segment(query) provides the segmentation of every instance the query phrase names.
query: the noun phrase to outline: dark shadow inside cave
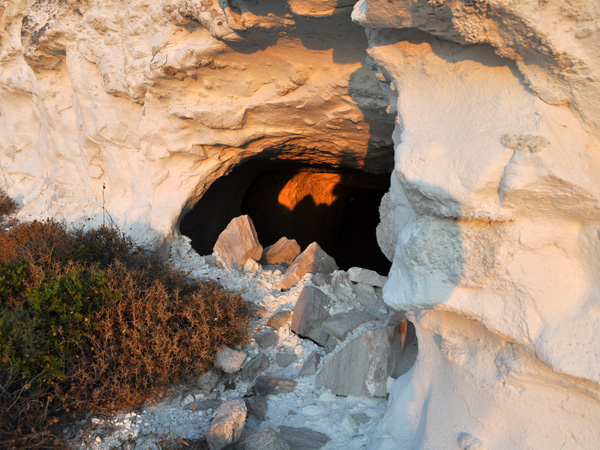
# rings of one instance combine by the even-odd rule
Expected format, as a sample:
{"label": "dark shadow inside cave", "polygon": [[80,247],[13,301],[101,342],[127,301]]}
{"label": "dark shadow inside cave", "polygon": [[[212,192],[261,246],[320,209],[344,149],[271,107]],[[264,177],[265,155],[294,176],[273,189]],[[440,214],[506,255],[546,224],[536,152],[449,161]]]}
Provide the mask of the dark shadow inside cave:
{"label": "dark shadow inside cave", "polygon": [[376,227],[379,222],[379,205],[382,197],[389,188],[390,173],[374,174],[354,169],[317,166],[290,161],[254,158],[236,167],[227,175],[216,180],[192,209],[183,218],[180,224],[181,233],[191,238],[193,248],[201,255],[210,254],[219,235],[232,218],[247,213],[253,220],[260,242],[265,247],[274,243],[283,236],[297,240],[303,249],[315,240],[329,254],[333,256],[341,269],[357,266],[368,268],[387,275],[391,264],[380,250],[376,240]]}

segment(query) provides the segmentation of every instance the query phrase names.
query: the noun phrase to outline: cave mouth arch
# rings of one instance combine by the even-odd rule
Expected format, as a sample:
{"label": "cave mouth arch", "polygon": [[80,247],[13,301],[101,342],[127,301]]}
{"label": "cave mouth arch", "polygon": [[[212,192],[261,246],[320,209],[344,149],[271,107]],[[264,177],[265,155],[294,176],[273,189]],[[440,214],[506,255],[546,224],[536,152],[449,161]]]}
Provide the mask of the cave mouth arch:
{"label": "cave mouth arch", "polygon": [[183,216],[180,225],[180,232],[189,237],[193,248],[201,255],[211,254],[218,237],[232,219],[242,214],[248,214],[253,221],[261,244],[265,247],[274,243],[283,236],[297,240],[302,249],[315,241],[334,258],[341,269],[358,266],[374,270],[382,274],[388,274],[391,265],[378,246],[376,238],[376,228],[379,222],[379,206],[382,196],[389,190],[391,167],[384,173],[372,173],[357,169],[310,164],[291,160],[253,158],[232,169],[230,173],[215,180],[191,210]]}

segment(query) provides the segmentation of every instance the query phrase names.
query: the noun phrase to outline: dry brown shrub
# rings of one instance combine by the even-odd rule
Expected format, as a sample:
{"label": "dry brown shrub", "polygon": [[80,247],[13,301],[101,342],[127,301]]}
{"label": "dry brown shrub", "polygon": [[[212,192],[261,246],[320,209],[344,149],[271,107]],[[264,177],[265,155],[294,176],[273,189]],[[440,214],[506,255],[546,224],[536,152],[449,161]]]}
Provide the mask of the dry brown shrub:
{"label": "dry brown shrub", "polygon": [[17,206],[15,202],[4,192],[0,189],[0,221],[7,215],[11,214],[17,210]]}
{"label": "dry brown shrub", "polygon": [[33,264],[47,264],[64,259],[68,254],[74,239],[65,230],[64,226],[52,220],[44,220],[25,223],[18,223],[9,230],[4,232],[0,232],[0,262],[24,261]]}
{"label": "dry brown shrub", "polygon": [[32,391],[30,384],[26,383],[12,371],[8,369],[0,370],[0,448],[7,449],[44,449],[55,448],[57,443],[55,437],[51,431],[54,405],[45,392]]}
{"label": "dry brown shrub", "polygon": [[[95,319],[99,325],[86,336],[89,346],[81,351],[78,362],[61,388],[62,395],[67,397],[69,406],[76,409],[88,409],[92,407],[99,412],[109,412],[136,406],[173,384],[187,381],[211,367],[216,353],[224,345],[234,346],[244,343],[247,338],[248,317],[246,304],[239,295],[234,295],[213,284],[201,284],[193,290],[183,277],[177,281],[178,273],[167,276],[171,280],[159,279],[141,286],[139,280],[147,280],[146,274],[117,265],[107,273],[110,290],[119,294],[99,312]],[[180,282],[178,287],[167,288],[168,284]]]}
{"label": "dry brown shrub", "polygon": [[[211,283],[191,285],[184,273],[172,270],[155,254],[139,248],[117,230],[108,228],[68,233],[63,226],[51,221],[18,224],[7,231],[0,231],[0,264],[26,262],[18,288],[11,288],[11,280],[0,278],[0,318],[20,308],[31,311],[32,302],[49,292],[53,294],[46,301],[52,302],[55,297],[52,290],[45,289],[69,277],[80,277],[81,285],[74,292],[80,296],[73,304],[82,302],[90,292],[88,281],[98,275],[103,281],[89,298],[101,296],[106,300],[94,313],[89,326],[78,328],[85,337],[63,354],[64,374],[48,379],[34,388],[23,386],[37,383],[12,371],[9,359],[4,356],[0,363],[0,448],[63,448],[65,443],[56,441],[50,431],[55,415],[77,412],[109,413],[122,409],[139,406],[146,400],[158,397],[175,383],[186,382],[212,366],[215,354],[224,345],[233,346],[245,344],[247,337],[248,314],[246,304],[239,295],[234,295]],[[70,302],[70,295],[63,289],[60,293],[66,304]]]}

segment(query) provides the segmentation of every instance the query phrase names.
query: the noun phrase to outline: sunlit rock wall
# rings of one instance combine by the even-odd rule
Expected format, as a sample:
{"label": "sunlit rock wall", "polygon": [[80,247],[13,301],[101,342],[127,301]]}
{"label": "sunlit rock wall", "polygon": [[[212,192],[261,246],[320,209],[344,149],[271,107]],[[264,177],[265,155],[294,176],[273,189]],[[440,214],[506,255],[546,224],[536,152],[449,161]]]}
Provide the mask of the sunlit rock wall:
{"label": "sunlit rock wall", "polygon": [[378,231],[381,248],[394,262],[384,293],[387,304],[412,312],[419,340],[419,358],[413,370],[392,385],[390,407],[373,448],[481,449],[536,448],[597,448],[600,444],[599,372],[600,350],[600,284],[600,147],[598,137],[600,129],[600,7],[596,1],[389,1],[367,0],[357,3],[352,17],[367,28],[370,56],[378,66],[397,115],[394,135],[396,164],[391,189],[381,205],[382,221]]}
{"label": "sunlit rock wall", "polygon": [[385,172],[389,147],[395,147],[395,167],[391,188],[381,204],[380,246],[393,264],[384,294],[389,305],[409,311],[419,337],[419,358],[414,368],[391,385],[390,407],[372,444],[375,449],[422,448],[433,449],[594,448],[600,447],[600,338],[599,274],[600,186],[600,8],[596,0],[367,0],[288,1],[212,0],[0,0],[0,186],[22,204],[21,219],[52,216],[68,223],[113,221],[139,240],[160,241],[177,232],[178,221],[215,180],[250,157],[268,157]]}
{"label": "sunlit rock wall", "polygon": [[189,210],[211,182],[242,161],[268,150],[271,157],[358,168],[376,172],[385,171],[391,160],[393,116],[387,114],[388,101],[371,70],[365,65],[366,37],[361,27],[350,20],[353,2],[343,6],[338,2],[229,2],[190,0],[48,0],[30,1],[0,0],[0,186],[23,205],[20,217],[28,219],[51,216],[73,224],[91,217],[93,223],[113,221],[138,239],[155,241],[174,233],[182,212]]}

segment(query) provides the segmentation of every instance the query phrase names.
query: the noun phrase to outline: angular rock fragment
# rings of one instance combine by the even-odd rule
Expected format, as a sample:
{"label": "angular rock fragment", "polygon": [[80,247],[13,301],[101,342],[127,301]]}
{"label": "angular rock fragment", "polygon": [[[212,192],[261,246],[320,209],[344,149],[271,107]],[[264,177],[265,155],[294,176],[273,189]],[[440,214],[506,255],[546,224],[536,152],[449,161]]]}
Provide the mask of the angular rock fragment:
{"label": "angular rock fragment", "polygon": [[210,428],[207,434],[207,439],[210,450],[219,450],[238,441],[241,437],[247,412],[246,405],[242,399],[235,399],[226,402],[221,405],[211,423]]}
{"label": "angular rock fragment", "polygon": [[295,389],[297,382],[288,379],[266,376],[262,376],[257,379],[252,389],[255,393],[261,395],[276,395],[290,393]]}
{"label": "angular rock fragment", "polygon": [[245,266],[246,262],[251,258],[257,260],[261,258],[262,252],[262,247],[259,241],[252,221],[248,215],[245,215],[234,218],[220,235],[214,247],[214,250],[227,267],[233,268],[241,271]]}
{"label": "angular rock fragment", "polygon": [[292,263],[301,250],[300,246],[297,244],[296,240],[282,237],[274,244],[266,248],[263,252],[261,262],[268,264],[284,264],[288,265]]}
{"label": "angular rock fragment", "polygon": [[315,273],[311,278],[311,282],[316,286],[321,287],[326,285],[330,285],[332,281],[332,276],[328,274],[319,273]]}
{"label": "angular rock fragment", "polygon": [[280,311],[276,313],[267,321],[267,325],[277,329],[281,328],[287,324],[292,314],[292,310],[287,310],[283,311]]}
{"label": "angular rock fragment", "polygon": [[282,438],[281,438],[277,432],[271,428],[265,428],[256,432],[247,438],[245,442],[245,450],[290,450],[289,444]]}
{"label": "angular rock fragment", "polygon": [[291,450],[318,450],[325,446],[331,439],[326,434],[318,432],[305,428],[299,428],[280,425],[279,430],[280,436],[287,442]]}
{"label": "angular rock fragment", "polygon": [[388,376],[396,378],[411,367],[417,355],[405,350],[411,348],[415,341],[414,328],[407,332],[408,327],[405,323],[397,326],[387,326],[367,331],[352,341],[337,353],[332,356],[317,376],[316,381],[317,386],[329,388],[335,395],[349,395],[371,397],[384,397],[387,393],[387,382]]}
{"label": "angular rock fragment", "polygon": [[387,281],[387,277],[380,275],[376,272],[372,270],[367,269],[358,267],[353,267],[347,270],[350,281],[357,283],[365,284],[376,287],[383,287],[386,281]]}
{"label": "angular rock fragment", "polygon": [[219,375],[212,371],[208,371],[198,377],[196,383],[199,388],[205,391],[210,392],[214,390],[218,384],[220,379]]}
{"label": "angular rock fragment", "polygon": [[299,358],[293,353],[284,352],[280,352],[276,354],[275,360],[276,364],[280,367],[284,368],[288,366]]}
{"label": "angular rock fragment", "polygon": [[309,338],[318,344],[323,346],[327,345],[330,335],[322,330],[322,322],[330,317],[328,308],[332,300],[318,288],[311,286],[305,286],[300,294],[295,306],[294,306],[291,326],[291,330],[300,336]]}
{"label": "angular rock fragment", "polygon": [[241,379],[246,382],[253,381],[257,378],[256,377],[268,369],[270,364],[268,358],[264,354],[260,354],[255,356],[243,367],[241,375]]}
{"label": "angular rock fragment", "polygon": [[261,266],[260,265],[255,259],[251,258],[249,258],[244,264],[243,271],[246,272],[254,272],[260,270]]}
{"label": "angular rock fragment", "polygon": [[279,337],[277,333],[273,331],[268,331],[263,333],[256,337],[256,342],[258,346],[262,349],[266,349],[273,346],[277,344]]}
{"label": "angular rock fragment", "polygon": [[280,286],[281,290],[289,289],[295,285],[306,273],[319,273],[330,274],[339,268],[334,259],[330,256],[314,241],[299,255],[296,258],[292,264],[285,273]]}
{"label": "angular rock fragment", "polygon": [[248,409],[248,413],[257,418],[258,420],[263,421],[266,417],[268,410],[268,401],[267,397],[260,395],[255,395],[246,399],[246,404]]}
{"label": "angular rock fragment", "polygon": [[322,330],[341,341],[345,340],[348,334],[362,324],[375,319],[377,319],[372,315],[362,311],[352,311],[348,312],[336,314],[323,321],[322,326]]}
{"label": "angular rock fragment", "polygon": [[351,414],[351,416],[355,423],[360,424],[368,423],[371,419],[367,414],[363,413],[358,413],[356,414]]}
{"label": "angular rock fragment", "polygon": [[227,373],[234,373],[239,371],[242,367],[247,357],[247,353],[240,351],[235,350],[225,346],[218,351],[215,360],[215,367],[216,367]]}
{"label": "angular rock fragment", "polygon": [[320,363],[321,355],[313,351],[305,361],[299,373],[299,377],[300,376],[314,375],[317,371],[319,363]]}

